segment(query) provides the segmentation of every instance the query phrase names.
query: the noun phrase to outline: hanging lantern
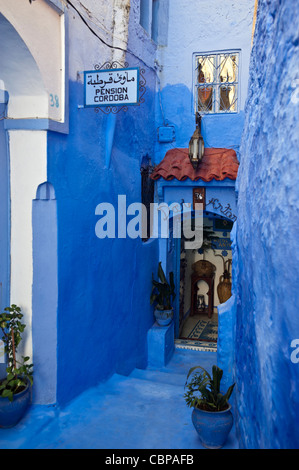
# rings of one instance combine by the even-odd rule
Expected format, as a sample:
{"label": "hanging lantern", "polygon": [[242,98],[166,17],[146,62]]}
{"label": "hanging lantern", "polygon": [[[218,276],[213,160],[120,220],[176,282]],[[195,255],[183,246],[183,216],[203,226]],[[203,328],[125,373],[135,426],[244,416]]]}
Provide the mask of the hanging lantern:
{"label": "hanging lantern", "polygon": [[204,142],[203,138],[201,134],[201,117],[197,112],[196,119],[196,128],[190,140],[189,145],[189,158],[192,165],[195,170],[197,169],[198,165],[202,158],[204,153]]}

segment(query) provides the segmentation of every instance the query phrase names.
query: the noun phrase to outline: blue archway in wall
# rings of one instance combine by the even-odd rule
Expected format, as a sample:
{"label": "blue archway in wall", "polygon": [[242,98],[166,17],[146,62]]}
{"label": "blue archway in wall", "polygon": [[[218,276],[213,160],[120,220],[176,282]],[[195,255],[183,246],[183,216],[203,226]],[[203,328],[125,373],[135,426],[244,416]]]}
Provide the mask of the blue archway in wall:
{"label": "blue archway in wall", "polygon": [[[206,206],[202,216],[208,216],[223,220],[227,220],[234,223],[237,219],[235,182],[231,180],[216,182],[203,184],[206,188]],[[179,292],[180,288],[180,247],[181,241],[172,237],[172,215],[170,215],[170,235],[169,239],[160,239],[160,259],[167,273],[173,270],[175,283],[177,287],[177,294],[174,307],[175,337],[179,338],[180,298]],[[192,191],[193,187],[198,187],[190,182],[184,182],[178,185],[176,181],[164,182],[158,182],[158,190],[160,194],[160,203],[166,202],[169,206],[176,200],[187,203],[191,203],[192,208]],[[191,213],[194,213],[191,208]]]}
{"label": "blue archway in wall", "polygon": [[[162,252],[164,252],[164,257],[162,254],[162,259],[165,259],[166,272],[168,277],[171,270],[174,274],[174,280],[176,287],[177,295],[174,304],[174,321],[175,337],[178,338],[179,336],[180,324],[181,319],[180,316],[180,292],[181,270],[181,248],[182,238],[173,238],[173,227],[172,222],[174,218],[170,217],[170,223],[169,238],[163,241],[162,242]],[[207,218],[211,217],[218,220],[225,220],[233,223],[234,221],[229,218],[219,214],[218,212],[208,211],[203,211],[203,218]],[[193,220],[195,215],[194,211],[191,211],[191,217]],[[231,230],[231,226],[223,231],[230,232]]]}

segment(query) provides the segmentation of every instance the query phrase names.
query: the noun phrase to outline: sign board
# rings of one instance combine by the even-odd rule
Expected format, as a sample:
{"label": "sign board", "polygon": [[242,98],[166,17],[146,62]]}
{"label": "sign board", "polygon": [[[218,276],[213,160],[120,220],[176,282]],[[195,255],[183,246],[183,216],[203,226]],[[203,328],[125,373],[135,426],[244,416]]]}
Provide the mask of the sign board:
{"label": "sign board", "polygon": [[84,107],[90,107],[113,106],[119,106],[136,105],[139,101],[139,68],[125,68],[121,69],[108,69],[84,72]]}
{"label": "sign board", "polygon": [[213,247],[214,249],[221,250],[231,250],[231,247],[232,241],[230,240],[231,239],[226,237],[226,238],[213,239],[212,241]]}

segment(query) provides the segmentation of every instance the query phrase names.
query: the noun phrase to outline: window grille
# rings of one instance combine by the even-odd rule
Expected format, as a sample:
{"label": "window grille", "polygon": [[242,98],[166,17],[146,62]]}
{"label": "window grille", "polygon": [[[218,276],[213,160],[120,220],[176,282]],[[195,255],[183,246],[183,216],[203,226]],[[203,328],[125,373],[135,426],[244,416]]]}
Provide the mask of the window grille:
{"label": "window grille", "polygon": [[216,113],[232,113],[238,111],[239,73],[239,52],[224,52],[217,53],[195,54],[195,111],[201,114]]}

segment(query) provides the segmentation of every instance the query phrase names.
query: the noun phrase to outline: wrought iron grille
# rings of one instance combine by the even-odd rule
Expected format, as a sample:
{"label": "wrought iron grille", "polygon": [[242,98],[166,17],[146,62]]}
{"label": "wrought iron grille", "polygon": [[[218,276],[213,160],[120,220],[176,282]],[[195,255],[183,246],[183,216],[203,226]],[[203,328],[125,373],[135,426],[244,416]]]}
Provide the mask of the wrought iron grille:
{"label": "wrought iron grille", "polygon": [[239,52],[233,52],[228,52],[197,54],[195,56],[195,111],[201,114],[214,113],[230,113],[238,111],[238,96],[239,74]]}

